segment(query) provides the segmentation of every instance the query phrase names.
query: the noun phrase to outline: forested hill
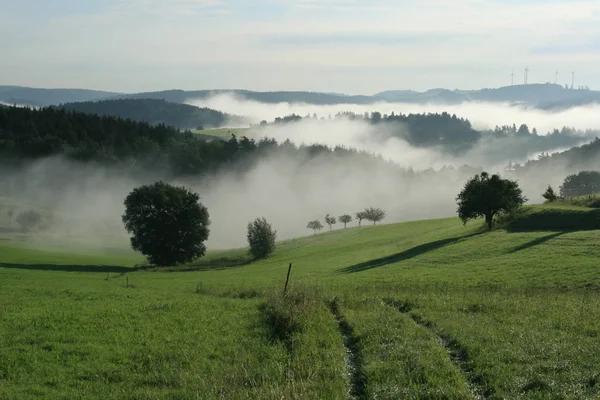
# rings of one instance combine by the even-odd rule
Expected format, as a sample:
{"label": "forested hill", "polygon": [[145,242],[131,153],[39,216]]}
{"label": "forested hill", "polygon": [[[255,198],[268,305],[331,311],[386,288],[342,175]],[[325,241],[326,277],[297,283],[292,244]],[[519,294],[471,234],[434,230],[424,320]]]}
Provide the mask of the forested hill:
{"label": "forested hill", "polygon": [[217,128],[230,124],[240,124],[244,122],[242,118],[234,116],[215,110],[207,108],[201,108],[184,104],[170,102],[158,99],[116,99],[91,102],[82,102],[62,104],[60,107],[70,110],[92,114],[118,117],[148,123],[152,125],[163,124],[182,129]]}
{"label": "forested hill", "polygon": [[244,137],[239,139],[234,136],[228,141],[205,141],[188,131],[184,132],[162,124],[155,126],[146,123],[106,116],[91,115],[55,107],[44,108],[39,110],[17,107],[0,107],[0,163],[21,164],[40,158],[59,155],[80,162],[94,162],[106,165],[121,165],[136,166],[146,175],[153,173],[180,175],[202,175],[216,172],[222,168],[242,172],[269,153],[277,152],[284,157],[298,156],[302,159],[324,156],[329,157],[353,157],[353,161],[379,168],[391,168],[400,171],[399,167],[371,154],[341,147],[331,148],[322,145],[296,146],[289,142],[278,143],[273,139],[264,139],[257,142]]}
{"label": "forested hill", "polygon": [[194,100],[201,100],[217,95],[229,95],[244,99],[266,103],[301,103],[321,105],[346,104],[372,104],[380,102],[400,102],[422,104],[432,103],[445,104],[456,104],[473,101],[520,103],[546,109],[563,108],[600,102],[600,91],[595,91],[585,87],[573,89],[550,83],[538,84],[516,85],[497,88],[489,88],[477,90],[463,90],[433,89],[423,92],[407,90],[388,90],[371,96],[301,91],[284,91],[262,92],[243,90],[196,90],[192,91],[176,90],[126,94],[78,89],[41,89],[10,86],[0,86],[0,102],[11,104],[38,106],[58,105],[64,103],[79,102],[112,99],[157,99],[177,103],[184,103]]}
{"label": "forested hill", "polygon": [[596,170],[600,170],[600,139],[597,138],[590,143],[561,152],[557,152],[552,154],[544,153],[540,155],[537,159],[529,161],[523,165],[516,164],[509,165],[509,169],[517,173],[524,174],[534,171],[546,171],[550,168],[560,167],[570,172],[575,172],[588,169]]}
{"label": "forested hill", "polygon": [[0,86],[0,101],[10,105],[14,104],[38,107],[57,105],[61,103],[72,102],[90,101],[109,98],[120,95],[120,93],[81,89],[48,89],[34,88],[15,86]]}
{"label": "forested hill", "polygon": [[460,104],[466,102],[493,102],[524,103],[544,109],[563,108],[600,102],[600,91],[594,91],[587,88],[578,88],[572,89],[554,84],[548,83],[544,84],[538,84],[516,85],[497,88],[474,90],[464,90],[432,89],[425,92],[418,92],[402,90],[391,90],[378,93],[374,97],[383,101],[394,102]]}
{"label": "forested hill", "polygon": [[145,98],[160,99],[172,102],[183,103],[193,100],[200,100],[220,95],[229,95],[244,99],[265,103],[280,103],[284,102],[293,103],[303,103],[321,105],[346,104],[368,104],[373,103],[378,100],[369,96],[352,96],[314,92],[294,91],[262,92],[243,90],[201,90],[195,91],[173,90],[151,92],[122,95],[121,98]]}

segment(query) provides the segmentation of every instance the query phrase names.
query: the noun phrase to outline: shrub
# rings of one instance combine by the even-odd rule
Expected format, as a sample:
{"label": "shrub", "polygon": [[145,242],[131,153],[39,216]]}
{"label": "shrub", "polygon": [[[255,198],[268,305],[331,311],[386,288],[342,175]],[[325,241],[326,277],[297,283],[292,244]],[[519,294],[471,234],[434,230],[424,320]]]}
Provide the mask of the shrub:
{"label": "shrub", "polygon": [[264,258],[273,252],[275,248],[276,232],[272,228],[265,218],[259,218],[248,224],[247,238],[249,243],[250,248],[249,251],[252,256],[257,259]]}
{"label": "shrub", "polygon": [[541,195],[547,200],[545,201],[550,203],[558,200],[558,197],[555,192],[553,188],[549,185],[545,192]]}
{"label": "shrub", "polygon": [[28,231],[35,228],[39,226],[42,221],[42,215],[38,212],[34,210],[30,210],[19,213],[16,218],[16,221],[20,226],[23,231]]}

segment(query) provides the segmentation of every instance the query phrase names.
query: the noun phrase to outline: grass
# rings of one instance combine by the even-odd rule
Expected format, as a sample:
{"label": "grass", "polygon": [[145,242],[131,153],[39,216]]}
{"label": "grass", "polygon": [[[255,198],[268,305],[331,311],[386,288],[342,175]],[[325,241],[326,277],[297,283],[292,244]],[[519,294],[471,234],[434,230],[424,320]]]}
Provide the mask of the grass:
{"label": "grass", "polygon": [[[212,253],[193,265],[161,271],[137,270],[131,267],[142,262],[136,254],[103,250],[80,252],[54,248],[31,248],[26,242],[0,241],[0,398],[265,398],[548,399],[592,399],[600,397],[600,321],[600,269],[600,234],[597,210],[563,204],[527,207],[502,229],[486,232],[477,221],[465,227],[455,218],[349,229],[281,242],[271,258],[251,263],[243,249]],[[289,296],[282,296],[288,263],[293,263]]]}
{"label": "grass", "polygon": [[193,130],[192,129],[192,133],[227,139],[231,138],[232,135],[236,135],[239,139],[243,136],[248,134],[249,128],[215,128],[217,129]]}

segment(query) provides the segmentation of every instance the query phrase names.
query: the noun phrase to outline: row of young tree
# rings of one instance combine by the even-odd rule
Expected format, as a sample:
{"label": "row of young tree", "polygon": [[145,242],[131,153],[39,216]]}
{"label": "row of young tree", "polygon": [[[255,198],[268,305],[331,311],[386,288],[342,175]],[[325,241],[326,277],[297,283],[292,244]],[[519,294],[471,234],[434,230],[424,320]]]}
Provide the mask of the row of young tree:
{"label": "row of young tree", "polygon": [[[134,189],[125,200],[126,211],[122,217],[126,229],[131,235],[131,247],[144,254],[152,264],[163,266],[190,262],[205,254],[206,249],[204,242],[208,239],[210,222],[208,211],[199,201],[199,195],[183,187],[175,187],[163,182],[158,182]],[[466,224],[471,219],[484,218],[487,229],[492,229],[495,218],[500,215],[512,213],[519,209],[527,200],[517,182],[513,180],[501,178],[498,174],[491,175],[483,171],[468,180],[456,198],[459,218]],[[275,250],[276,232],[265,218],[258,218],[248,224],[247,233],[250,254],[257,259],[266,257]],[[374,225],[384,219],[387,214],[382,209],[370,207],[354,215],[360,226],[363,220],[371,221]],[[344,214],[337,218],[327,214],[323,220],[331,229],[338,221],[344,224],[344,229],[353,219],[351,215]],[[308,223],[307,227],[316,233],[324,228],[320,220],[315,220]],[[586,178],[592,175],[600,182],[600,172],[586,173],[577,174]],[[570,182],[575,179],[569,176],[566,181]],[[600,190],[599,186],[590,190]],[[544,196],[550,198],[547,191]]]}
{"label": "row of young tree", "polygon": [[[145,255],[151,264],[165,266],[190,262],[204,255],[206,251],[205,242],[209,236],[211,223],[207,208],[200,203],[198,194],[183,187],[178,187],[160,181],[136,188],[125,198],[125,212],[122,217],[125,228],[131,235],[131,247]],[[250,254],[257,259],[266,257],[275,250],[276,232],[265,218],[259,218],[247,224],[247,237]],[[360,227],[362,220],[372,221],[374,225],[384,219],[386,214],[382,209],[370,207],[355,214]],[[319,220],[309,222],[308,227],[317,232],[324,227]],[[352,219],[351,215],[345,214],[338,218],[345,228]],[[337,223],[337,219],[327,214],[324,221],[331,227]]]}
{"label": "row of young tree", "polygon": [[[125,228],[131,235],[131,247],[145,255],[150,263],[160,266],[165,266],[190,262],[204,255],[206,251],[205,242],[209,235],[210,218],[207,208],[200,203],[198,194],[183,187],[176,187],[160,181],[150,185],[145,185],[134,189],[125,199],[125,212],[122,217]],[[483,172],[468,180],[457,198],[459,216],[464,223],[471,219],[484,217],[487,225],[491,230],[494,218],[499,214],[511,212],[523,205],[527,200],[516,182]],[[255,258],[264,258],[275,250],[276,232],[264,217],[248,223],[247,234],[250,254]],[[360,227],[363,220],[371,221],[374,225],[384,219],[386,215],[385,211],[379,208],[370,207],[356,213],[355,217]],[[337,218],[327,214],[324,220],[331,230],[338,220],[346,226],[354,219],[347,213]],[[315,235],[324,228],[320,220],[309,221],[307,228],[314,230]]]}
{"label": "row of young tree", "polygon": [[[375,225],[384,219],[386,215],[385,211],[379,208],[368,207],[362,211],[356,212],[354,216],[360,228],[362,225],[362,221],[366,220],[371,222]],[[328,214],[324,218],[325,224],[329,226],[329,230],[331,231],[333,226],[339,222],[344,224],[344,229],[347,229],[347,224],[353,221],[353,217],[348,214],[343,214],[337,218]],[[324,227],[320,220],[308,221],[307,228],[313,230],[315,235],[324,228]]]}

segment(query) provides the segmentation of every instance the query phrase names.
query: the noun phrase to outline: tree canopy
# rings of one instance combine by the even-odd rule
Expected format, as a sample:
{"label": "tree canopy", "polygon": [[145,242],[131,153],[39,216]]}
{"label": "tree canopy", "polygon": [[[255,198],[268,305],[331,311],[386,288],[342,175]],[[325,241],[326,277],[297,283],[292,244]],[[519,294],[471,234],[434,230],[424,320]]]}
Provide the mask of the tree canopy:
{"label": "tree canopy", "polygon": [[327,214],[324,219],[326,224],[329,225],[330,231],[332,230],[332,225],[336,224],[337,222],[336,218]]}
{"label": "tree canopy", "polygon": [[250,254],[256,259],[265,258],[275,250],[276,232],[267,221],[264,217],[262,218],[258,218],[248,224],[247,233],[247,237],[250,249],[249,250]]}
{"label": "tree canopy", "polygon": [[485,217],[485,221],[489,229],[492,229],[493,219],[496,215],[503,213],[507,213],[521,207],[527,200],[524,196],[516,181],[505,179],[496,174],[490,176],[487,172],[483,172],[467,181],[463,189],[458,195],[456,199],[458,203],[458,214],[465,225],[468,220],[480,217]]}
{"label": "tree canopy", "polygon": [[385,211],[379,208],[375,208],[371,207],[370,208],[366,208],[363,212],[364,219],[373,222],[373,225],[376,225],[377,222],[379,222],[384,219],[386,215]]}
{"label": "tree canopy", "polygon": [[311,221],[307,224],[307,228],[314,230],[314,233],[316,236],[317,232],[323,229],[323,226],[319,220],[313,220],[315,221]]}
{"label": "tree canopy", "polygon": [[364,211],[359,211],[361,212],[356,212],[355,216],[359,223],[359,227],[361,227],[362,223],[362,220],[366,219],[366,215],[365,215]]}
{"label": "tree canopy", "polygon": [[555,201],[558,200],[558,197],[553,189],[549,184],[546,190],[542,195],[542,197],[546,199],[546,201],[550,203]]}
{"label": "tree canopy", "polygon": [[205,254],[206,248],[204,243],[208,238],[210,224],[208,210],[199,201],[199,195],[183,187],[176,187],[160,181],[150,185],[145,185],[134,189],[126,198],[124,202],[126,209],[122,219],[128,232],[132,234],[131,245],[134,250],[139,251],[147,257],[150,263],[160,266],[176,265],[192,261]]}
{"label": "tree canopy", "polygon": [[[34,210],[29,210],[19,213],[16,218],[16,221],[19,225],[23,231],[28,231],[35,228],[39,226],[42,221],[42,215],[38,211]],[[9,217],[12,217],[12,209],[9,213]]]}
{"label": "tree canopy", "polygon": [[219,111],[207,108],[201,108],[186,104],[174,103],[158,99],[113,99],[111,100],[67,103],[59,106],[64,109],[103,116],[109,116],[149,123],[151,125],[163,124],[181,129],[194,129],[200,126],[217,128],[226,125],[231,119],[235,120],[237,118]]}
{"label": "tree canopy", "polygon": [[344,214],[338,218],[340,222],[344,224],[344,229],[346,229],[348,222],[349,224],[352,220],[352,216],[348,215],[349,214]]}
{"label": "tree canopy", "polygon": [[561,197],[569,197],[582,196],[591,194],[600,193],[600,172],[596,171],[582,171],[578,173],[570,175],[566,177],[563,184],[560,188]]}

